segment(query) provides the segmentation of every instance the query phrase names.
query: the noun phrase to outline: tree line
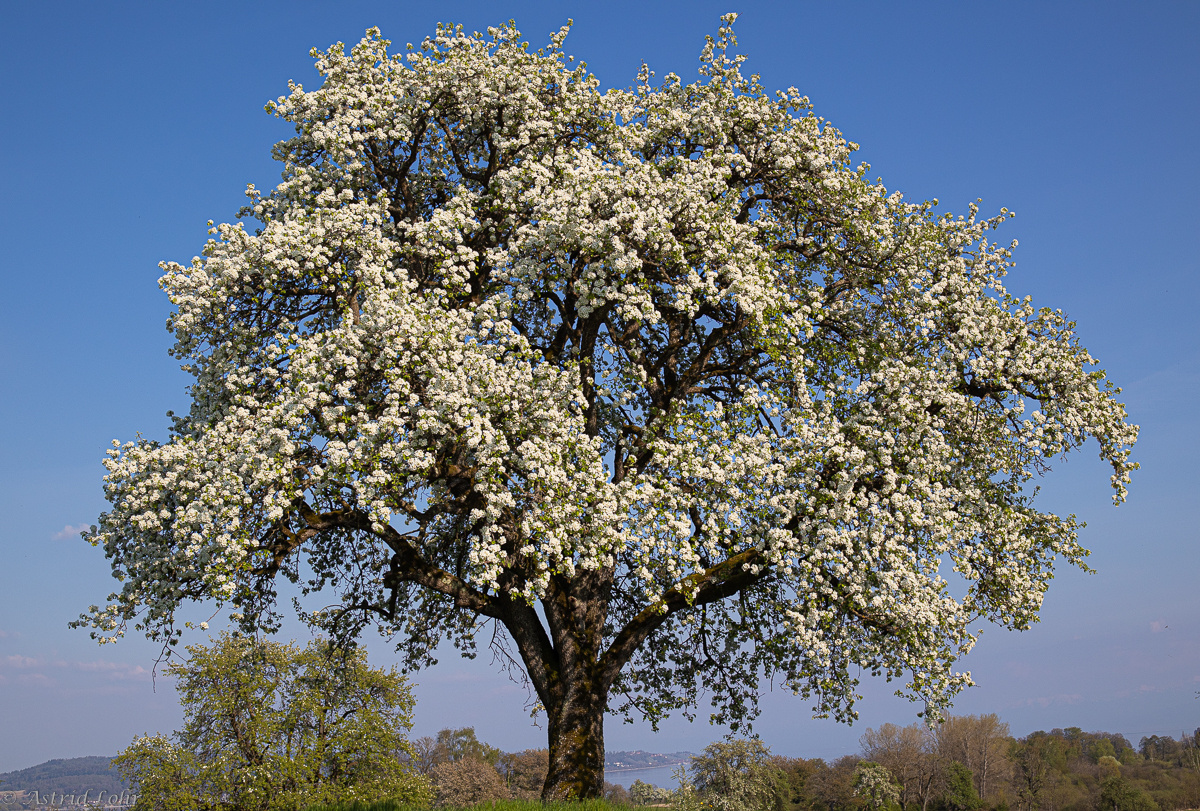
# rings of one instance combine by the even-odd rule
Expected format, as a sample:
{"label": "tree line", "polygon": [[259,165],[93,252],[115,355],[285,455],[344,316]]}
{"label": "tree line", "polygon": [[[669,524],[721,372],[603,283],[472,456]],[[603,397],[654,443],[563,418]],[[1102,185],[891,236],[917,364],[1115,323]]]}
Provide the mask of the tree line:
{"label": "tree line", "polygon": [[[1083,811],[1173,811],[1200,807],[1200,729],[1176,738],[1156,735],[1142,738],[1136,749],[1122,733],[1086,732],[1077,727],[1035,732],[1016,739],[996,714],[949,716],[937,726],[887,724],[867,730],[860,739],[860,751],[830,761],[773,755],[760,740],[736,739],[713,743],[676,774],[678,788],[655,787],[637,780],[627,789],[606,783],[604,796],[611,802],[636,806],[669,805],[681,811]],[[476,741],[473,729],[444,730],[435,738],[419,739],[415,748],[424,753],[418,767],[432,778],[439,804],[458,807],[507,798],[536,799],[546,767],[546,749],[510,754]]]}
{"label": "tree line", "polygon": [[[458,808],[503,800],[539,800],[551,775],[549,749],[506,752],[478,739],[474,728],[444,729],[434,737],[408,738],[415,703],[406,678],[395,670],[370,668],[364,652],[316,640],[305,647],[222,633],[210,646],[187,646],[187,655],[169,666],[184,708],[184,728],[170,736],[139,736],[113,762],[138,797],[135,811],[294,811],[320,803],[394,801],[415,808]],[[682,811],[1170,811],[1200,807],[1200,733],[1142,738],[1136,749],[1122,734],[1066,728],[1014,738],[996,714],[947,717],[939,724],[883,725],[862,734],[859,751],[831,761],[774,756],[760,740],[732,739],[711,744],[676,773],[678,788],[659,788],[637,781],[629,788],[603,783],[603,798],[613,804],[635,806],[668,804]]]}
{"label": "tree line", "polygon": [[[774,811],[1072,811],[1170,811],[1200,807],[1200,728],[1177,739],[1164,736],[1143,737],[1136,749],[1120,733],[1086,732],[1077,727],[1039,731],[1017,739],[994,713],[977,716],[949,716],[937,726],[887,724],[866,731],[860,740],[861,751],[831,761],[771,756],[756,742],[727,742],[711,745],[692,765],[677,796],[695,795],[711,806],[731,810],[770,809]],[[753,798],[741,803],[730,798]]]}

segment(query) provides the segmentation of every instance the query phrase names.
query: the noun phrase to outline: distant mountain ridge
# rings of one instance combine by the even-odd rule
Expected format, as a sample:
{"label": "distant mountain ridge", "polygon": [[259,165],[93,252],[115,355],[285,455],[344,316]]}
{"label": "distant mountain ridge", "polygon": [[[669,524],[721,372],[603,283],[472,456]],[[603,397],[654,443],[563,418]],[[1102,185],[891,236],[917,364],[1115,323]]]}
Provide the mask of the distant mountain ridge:
{"label": "distant mountain ridge", "polygon": [[82,795],[85,791],[118,794],[128,789],[111,763],[112,757],[89,756],[66,759],[54,759],[28,768],[0,774],[0,792],[15,791],[36,791],[42,794],[56,793]]}

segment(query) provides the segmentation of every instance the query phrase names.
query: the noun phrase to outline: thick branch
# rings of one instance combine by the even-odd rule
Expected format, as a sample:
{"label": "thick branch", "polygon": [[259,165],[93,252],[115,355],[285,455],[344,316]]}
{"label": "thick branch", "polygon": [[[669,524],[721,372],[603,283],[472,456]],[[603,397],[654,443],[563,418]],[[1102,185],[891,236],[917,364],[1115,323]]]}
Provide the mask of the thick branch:
{"label": "thick branch", "polygon": [[618,633],[601,659],[600,672],[605,687],[611,685],[630,658],[649,636],[675,613],[721,600],[755,584],[764,576],[765,570],[761,568],[756,572],[751,567],[764,565],[760,550],[747,550],[731,557],[699,573],[688,576],[667,591],[661,601],[642,610]]}

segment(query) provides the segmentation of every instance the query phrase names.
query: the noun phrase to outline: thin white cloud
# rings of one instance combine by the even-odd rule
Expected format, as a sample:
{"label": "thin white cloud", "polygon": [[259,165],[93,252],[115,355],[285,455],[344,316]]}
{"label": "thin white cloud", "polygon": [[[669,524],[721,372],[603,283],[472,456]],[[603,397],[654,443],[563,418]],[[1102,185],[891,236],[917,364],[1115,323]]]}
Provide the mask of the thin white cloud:
{"label": "thin white cloud", "polygon": [[78,538],[81,533],[90,529],[90,525],[86,524],[81,524],[77,525],[67,525],[52,537],[56,540],[64,540]]}
{"label": "thin white cloud", "polygon": [[136,681],[149,680],[152,676],[151,671],[141,665],[103,660],[81,661],[47,660],[16,654],[0,658],[0,670],[20,671],[22,679],[38,681],[48,680],[47,673],[53,671],[72,671],[89,674],[95,674],[107,681]]}
{"label": "thin white cloud", "polygon": [[1052,705],[1071,705],[1079,703],[1083,701],[1083,696],[1079,694],[1059,694],[1050,696],[1042,696],[1024,699],[1016,702],[1010,706],[1015,708],[1020,707],[1035,707],[1046,708]]}
{"label": "thin white cloud", "polygon": [[1152,633],[1160,633],[1167,630],[1169,627],[1165,621],[1160,619],[1150,622],[1150,628]]}
{"label": "thin white cloud", "polygon": [[98,660],[89,662],[73,662],[68,665],[82,672],[103,674],[114,680],[141,680],[148,679],[151,675],[151,671],[140,665],[112,662],[104,660]]}

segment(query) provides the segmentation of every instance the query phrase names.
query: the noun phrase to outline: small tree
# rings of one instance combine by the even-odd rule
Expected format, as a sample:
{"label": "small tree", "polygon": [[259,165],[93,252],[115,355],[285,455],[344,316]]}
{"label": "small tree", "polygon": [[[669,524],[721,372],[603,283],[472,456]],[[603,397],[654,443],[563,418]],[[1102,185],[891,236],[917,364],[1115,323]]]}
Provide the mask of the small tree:
{"label": "small tree", "polygon": [[863,800],[869,811],[881,811],[898,807],[901,789],[893,782],[892,775],[885,766],[869,761],[862,761],[857,765],[854,775],[854,794]]}
{"label": "small tree", "polygon": [[946,772],[946,788],[942,798],[942,803],[947,811],[977,811],[983,804],[975,788],[973,775],[970,769],[960,762],[952,761],[948,766]]}
{"label": "small tree", "polygon": [[456,729],[443,729],[438,732],[433,756],[436,763],[451,762],[467,759],[476,759],[496,768],[503,753],[497,748],[478,740],[474,727],[464,727]]}
{"label": "small tree", "polygon": [[[274,623],[279,576],[338,591],[337,608],[304,616],[342,640],[373,624],[399,638],[408,666],[426,666],[447,637],[471,654],[479,634],[511,647],[548,717],[548,797],[596,797],[602,792],[605,712],[658,720],[712,692],[715,720],[737,727],[755,717],[760,678],[776,673],[822,715],[853,719],[859,669],[910,680],[903,692],[937,714],[970,679],[954,669],[980,617],[1020,630],[1034,622],[1057,560],[1084,565],[1076,520],[1038,510],[1029,483],[1055,459],[1095,437],[1118,501],[1124,499],[1136,429],[1067,317],[1004,289],[1012,251],[989,237],[1008,215],[953,217],[889,191],[851,160],[855,146],[817,116],[796,89],[773,95],[740,69],[729,15],[703,49],[697,82],[641,71],[634,88],[607,90],[561,50],[566,28],[533,53],[512,24],[478,36],[445,26],[419,48],[396,56],[375,29],[347,53],[341,43],[316,56],[322,87],[293,89],[269,108],[296,129],[277,149],[284,177],[273,193],[248,190],[254,226],[221,224],[193,263],[164,265],[176,355],[193,375],[191,410],[174,419],[167,442],[140,440],[112,449],[105,489],[112,507],[89,540],[104,547],[123,588],[80,620],[106,641],[134,626],[169,644],[179,637],[175,610],[187,599],[232,604],[247,629]],[[952,595],[942,571],[949,564],[964,587]]]}
{"label": "small tree", "polygon": [[1131,784],[1124,777],[1117,776],[1105,778],[1101,785],[1099,808],[1103,811],[1159,811],[1159,806],[1149,794],[1140,788]]}
{"label": "small tree", "polygon": [[670,803],[674,796],[671,790],[652,785],[637,778],[631,785],[628,792],[629,801],[636,806],[643,806],[665,804]]}
{"label": "small tree", "polygon": [[903,727],[888,723],[877,729],[868,728],[860,739],[863,757],[884,766],[898,783],[901,791],[900,800],[904,807],[913,802],[925,810],[940,792],[944,779],[944,765],[937,746],[939,740],[927,724],[917,723]]}
{"label": "small tree", "polygon": [[[1006,756],[1010,740],[1008,724],[1003,723],[995,713],[986,715],[948,716],[934,729],[933,736],[938,758],[944,763],[960,762],[972,774],[976,793],[984,803],[990,802],[1008,775],[1010,765]],[[1103,740],[1111,747],[1111,743]]]}
{"label": "small tree", "polygon": [[703,754],[693,757],[689,767],[690,783],[700,801],[705,805],[725,811],[783,811],[789,792],[787,780],[781,769],[772,762],[769,750],[759,739],[736,739],[712,744],[706,747]]}
{"label": "small tree", "polygon": [[202,759],[192,750],[162,735],[138,737],[114,759],[114,763],[127,783],[139,793],[134,811],[216,811],[224,808],[226,801],[238,808],[260,808],[264,806],[247,803],[245,782],[232,792],[230,771],[222,760],[213,758]]}
{"label": "small tree", "polygon": [[421,736],[410,741],[410,753],[409,760],[415,770],[424,775],[430,774],[434,766],[440,762],[436,739],[429,736]]}
{"label": "small tree", "polygon": [[606,781],[604,785],[603,798],[611,803],[615,805],[631,805],[631,800],[630,793],[623,785],[610,783]]}
{"label": "small tree", "polygon": [[301,650],[291,645],[224,635],[210,646],[188,646],[189,661],[172,663],[168,670],[176,679],[185,716],[184,728],[170,739],[160,736],[138,738],[114,760],[123,777],[138,789],[138,811],[173,811],[188,808],[234,811],[283,811],[314,803],[340,800],[393,798],[416,802],[427,801],[431,793],[427,782],[403,764],[414,703],[406,679],[396,672],[369,668],[362,651],[343,651],[319,640]]}
{"label": "small tree", "polygon": [[822,806],[815,790],[821,772],[828,770],[828,765],[821,759],[790,758],[781,756],[773,756],[771,762],[784,773],[786,791],[785,810],[790,811],[818,811]]}
{"label": "small tree", "polygon": [[855,791],[854,784],[857,767],[861,759],[853,755],[845,755],[831,762],[826,769],[818,770],[814,777],[814,792],[826,811],[859,811],[865,804]]}
{"label": "small tree", "polygon": [[1030,811],[1041,806],[1043,798],[1053,784],[1054,776],[1066,762],[1060,738],[1040,731],[1010,743],[1008,756],[1014,771],[1013,779],[1021,807],[1024,811]]}
{"label": "small tree", "polygon": [[514,753],[505,753],[500,756],[498,767],[513,798],[531,800],[540,797],[549,767],[549,752],[545,749],[532,749]]}
{"label": "small tree", "polygon": [[503,778],[492,765],[474,756],[468,756],[460,759],[441,762],[434,766],[431,774],[436,791],[436,802],[439,807],[460,808],[490,801],[510,798],[510,793]]}

